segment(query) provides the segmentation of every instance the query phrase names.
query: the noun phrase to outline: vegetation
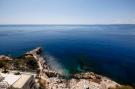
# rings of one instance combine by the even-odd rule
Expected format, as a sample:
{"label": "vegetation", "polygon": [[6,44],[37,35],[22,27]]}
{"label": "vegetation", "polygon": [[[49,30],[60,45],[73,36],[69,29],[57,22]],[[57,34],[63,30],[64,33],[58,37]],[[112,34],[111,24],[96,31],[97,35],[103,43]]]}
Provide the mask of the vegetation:
{"label": "vegetation", "polygon": [[6,63],[1,61],[0,64],[0,68],[3,68],[4,67]]}
{"label": "vegetation", "polygon": [[9,71],[7,70],[3,70],[2,73],[9,73]]}
{"label": "vegetation", "polygon": [[36,60],[31,56],[24,56],[19,59],[15,59],[13,63],[14,67],[14,69],[24,71],[36,71],[38,67]]}
{"label": "vegetation", "polygon": [[13,74],[15,75],[20,75],[21,73],[20,72],[16,72],[16,73]]}
{"label": "vegetation", "polygon": [[8,71],[11,67],[12,62],[10,61],[0,61],[0,68],[1,68],[3,73],[8,73]]}
{"label": "vegetation", "polygon": [[11,61],[0,61],[0,68],[2,69],[3,73],[9,72],[7,71],[9,70],[16,70],[23,71],[36,72],[38,67],[36,60],[32,57],[34,56],[27,55],[24,55],[24,56],[17,58]]}

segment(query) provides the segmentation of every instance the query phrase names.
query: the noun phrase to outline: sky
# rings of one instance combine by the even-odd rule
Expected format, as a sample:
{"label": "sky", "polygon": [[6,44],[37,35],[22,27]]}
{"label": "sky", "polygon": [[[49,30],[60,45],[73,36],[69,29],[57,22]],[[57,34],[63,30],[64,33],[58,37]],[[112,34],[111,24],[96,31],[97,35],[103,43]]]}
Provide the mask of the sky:
{"label": "sky", "polygon": [[0,0],[0,24],[135,24],[135,0]]}

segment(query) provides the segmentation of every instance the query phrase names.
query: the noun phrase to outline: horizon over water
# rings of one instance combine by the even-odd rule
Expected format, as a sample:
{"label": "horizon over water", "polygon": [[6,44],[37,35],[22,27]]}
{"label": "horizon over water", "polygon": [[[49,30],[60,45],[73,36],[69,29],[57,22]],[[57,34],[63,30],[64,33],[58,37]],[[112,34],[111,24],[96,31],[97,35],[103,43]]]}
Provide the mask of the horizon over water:
{"label": "horizon over water", "polygon": [[102,75],[104,75],[114,80],[122,83],[135,84],[135,69],[134,71],[135,65],[135,25],[133,24],[121,24],[117,25],[113,24],[115,25],[0,25],[0,55],[2,54],[14,56],[19,56],[28,51],[32,49],[37,47],[41,47],[44,49],[45,55],[49,55],[54,59],[52,60],[56,62],[50,62],[53,63],[57,63],[62,66],[57,65],[58,69],[61,66],[70,73],[80,72],[87,71],[92,71]]}

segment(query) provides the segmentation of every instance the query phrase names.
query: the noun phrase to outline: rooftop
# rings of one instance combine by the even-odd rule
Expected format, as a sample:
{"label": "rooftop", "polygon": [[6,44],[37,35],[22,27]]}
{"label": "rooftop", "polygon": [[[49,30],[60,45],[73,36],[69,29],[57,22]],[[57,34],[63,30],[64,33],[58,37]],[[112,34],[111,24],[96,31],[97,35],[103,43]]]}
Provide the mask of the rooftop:
{"label": "rooftop", "polygon": [[15,75],[12,73],[7,74],[9,73],[4,74],[6,73],[0,73],[3,78],[2,82],[3,81],[5,81],[10,85],[11,85],[21,78],[22,75]]}
{"label": "rooftop", "polygon": [[17,75],[13,74],[16,72],[2,73],[0,71],[0,77],[2,77],[0,81],[1,82],[6,82],[10,85],[8,86],[11,86],[15,88],[22,88],[25,84],[33,75],[29,73],[24,73],[26,72],[19,74],[21,75]]}
{"label": "rooftop", "polygon": [[26,75],[25,74],[21,75],[21,76],[12,86],[15,88],[22,88],[25,84],[32,76],[33,75]]}

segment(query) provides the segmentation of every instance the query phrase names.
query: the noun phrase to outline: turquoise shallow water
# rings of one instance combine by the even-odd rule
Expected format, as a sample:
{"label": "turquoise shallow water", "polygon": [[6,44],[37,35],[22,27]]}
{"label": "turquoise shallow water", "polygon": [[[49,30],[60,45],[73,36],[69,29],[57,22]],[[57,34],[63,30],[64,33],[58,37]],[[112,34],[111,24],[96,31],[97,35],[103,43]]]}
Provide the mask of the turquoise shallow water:
{"label": "turquoise shallow water", "polygon": [[135,65],[135,25],[5,25],[1,25],[0,28],[0,54],[5,54],[9,55],[18,56],[22,54],[27,51],[39,46],[40,46],[45,50],[45,54],[47,54],[51,56],[56,62],[50,62],[53,63],[57,63],[61,65],[66,71],[66,72],[71,73],[82,71],[93,71],[107,76],[117,81],[124,83],[135,83],[135,69],[134,71]]}

